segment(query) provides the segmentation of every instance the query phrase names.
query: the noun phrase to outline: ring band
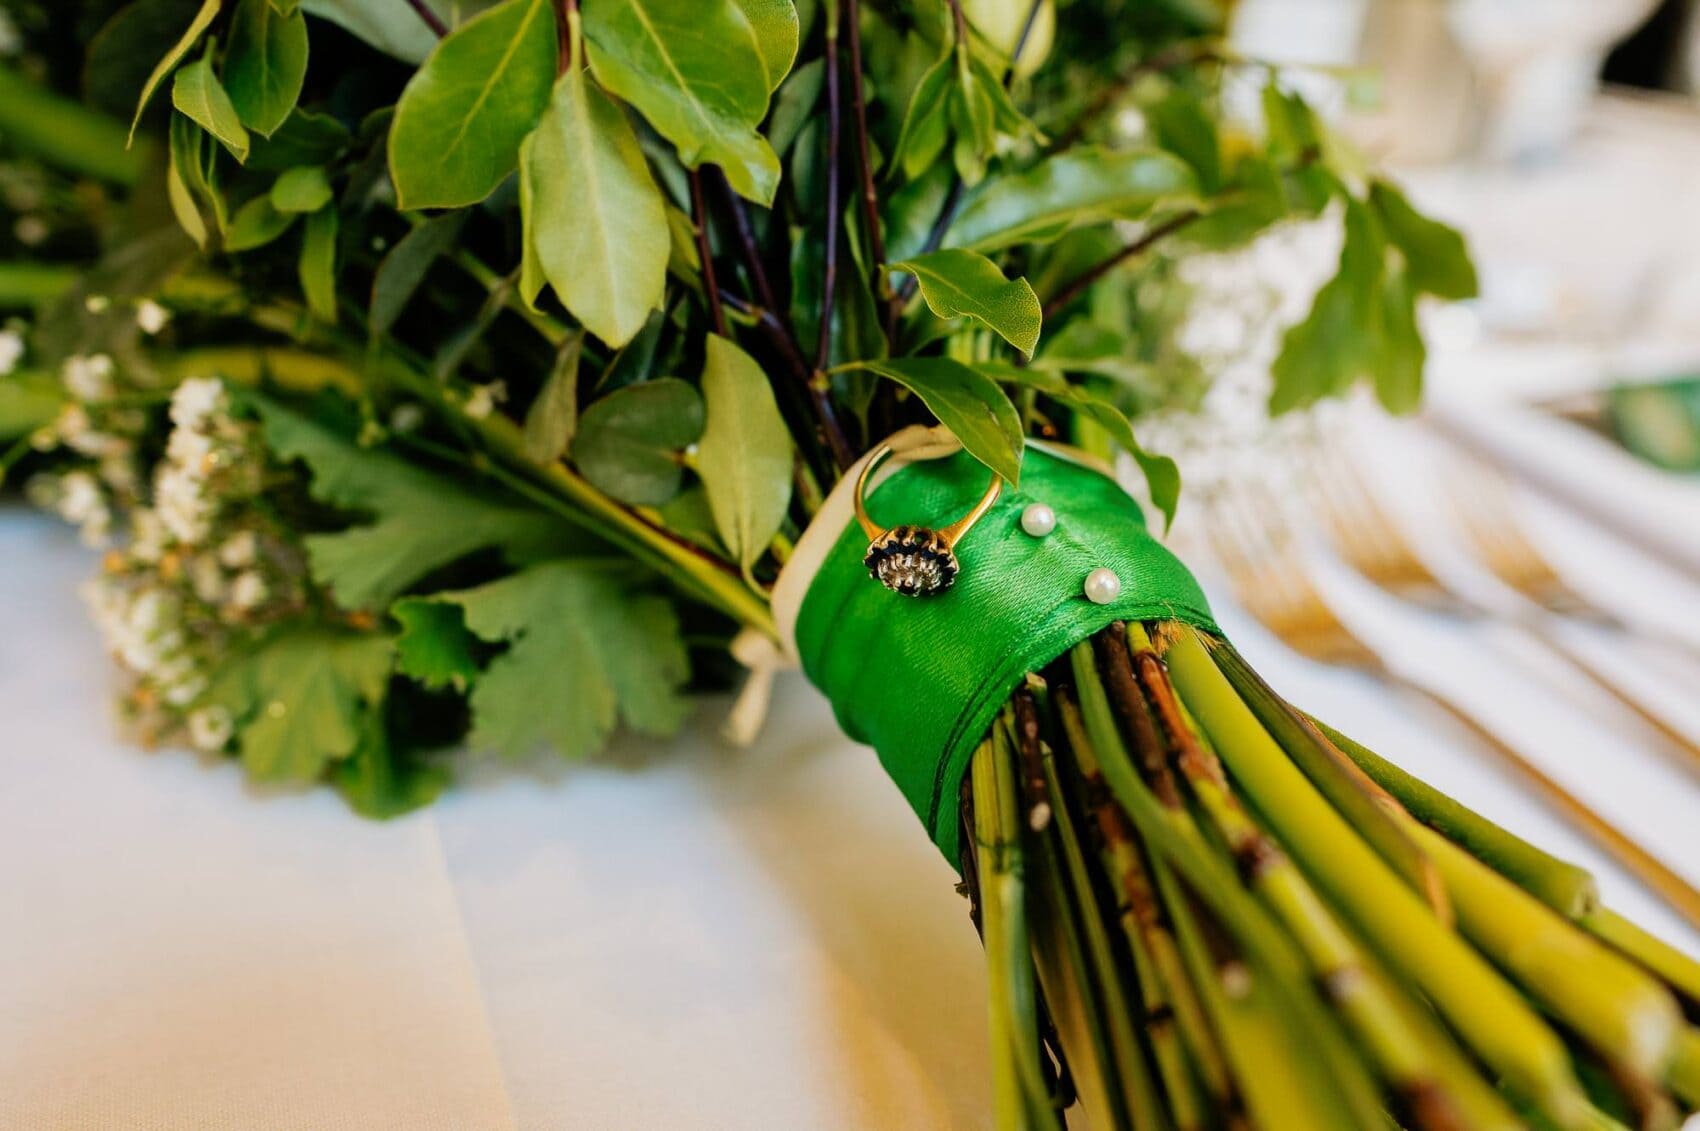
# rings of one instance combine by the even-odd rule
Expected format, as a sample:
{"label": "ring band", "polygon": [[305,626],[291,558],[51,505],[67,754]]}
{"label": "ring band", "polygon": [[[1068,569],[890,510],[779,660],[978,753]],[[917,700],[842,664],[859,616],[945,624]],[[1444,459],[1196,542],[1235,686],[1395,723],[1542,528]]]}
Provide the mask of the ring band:
{"label": "ring band", "polygon": [[1000,495],[1003,479],[994,473],[988,489],[971,511],[956,522],[936,530],[906,523],[886,530],[872,520],[865,507],[865,492],[872,472],[894,452],[889,444],[881,444],[866,461],[855,484],[854,506],[857,519],[870,542],[863,562],[872,576],[892,591],[909,596],[924,596],[944,591],[954,583],[960,567],[953,548],[991,508]]}

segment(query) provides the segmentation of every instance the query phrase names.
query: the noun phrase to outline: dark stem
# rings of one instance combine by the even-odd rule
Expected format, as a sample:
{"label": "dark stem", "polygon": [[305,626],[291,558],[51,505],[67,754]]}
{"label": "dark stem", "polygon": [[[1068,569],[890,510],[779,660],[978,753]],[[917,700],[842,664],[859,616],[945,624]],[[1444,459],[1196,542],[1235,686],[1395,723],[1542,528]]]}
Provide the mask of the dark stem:
{"label": "dark stem", "polygon": [[[759,252],[749,214],[744,202],[731,187],[729,182],[721,175],[720,185],[732,216],[744,259],[758,299],[763,307],[777,315],[788,335],[792,333],[788,319],[783,314],[777,302]],[[790,349],[800,357],[801,353],[793,338]]]}
{"label": "dark stem", "polygon": [[1148,230],[1140,237],[1116,253],[1083,272],[1067,283],[1046,302],[1042,309],[1042,317],[1049,320],[1087,289],[1115,268],[1142,253],[1164,238],[1200,219],[1204,214],[1196,210],[1187,210]]}
{"label": "dark stem", "polygon": [[1027,44],[1044,0],[1033,0],[1011,54],[1009,72],[1005,79],[1006,87],[1013,78],[1018,61]]}
{"label": "dark stem", "polygon": [[752,284],[762,305],[757,307],[720,290],[719,296],[725,302],[755,318],[758,326],[789,365],[797,381],[807,394],[804,412],[813,411],[817,433],[837,463],[842,451],[849,451],[848,442],[842,437],[830,400],[816,390],[814,377],[787,313],[779,306],[761,258],[748,212],[743,201],[722,175],[720,183],[729,206]]}
{"label": "dark stem", "polygon": [[[873,266],[873,293],[877,296],[890,290],[884,284],[886,256],[872,163],[867,120],[859,22],[860,0],[848,0],[847,14],[851,67],[852,95],[858,150],[862,207]],[[889,349],[894,347],[900,303],[896,293],[892,291],[885,302],[884,334]]]}
{"label": "dark stem", "polygon": [[1172,811],[1185,805],[1168,764],[1167,751],[1132,671],[1125,626],[1120,622],[1115,622],[1092,638],[1097,666],[1112,707],[1121,722],[1123,732],[1132,738],[1136,768],[1161,805]]}
{"label": "dark stem", "polygon": [[809,382],[811,370],[784,322],[773,310],[752,304],[729,291],[722,289],[717,293],[720,301],[741,313],[755,320],[757,326],[790,366],[795,377],[806,386]]}
{"label": "dark stem", "polygon": [[692,206],[692,217],[703,275],[704,290],[716,333],[723,338],[729,337],[728,330],[717,284],[708,233],[706,212],[704,205],[700,169],[691,169],[688,174]]}
{"label": "dark stem", "polygon": [[[965,193],[965,187],[959,176],[953,175],[953,180],[940,211],[923,244],[922,255],[939,249],[961,206]],[[1042,0],[1033,0],[1011,56],[1009,69],[1004,73],[1003,84],[1007,91],[1015,76],[1015,65],[1026,45],[1037,19]],[[897,289],[894,308],[899,309],[914,294],[918,281],[914,276],[906,276]],[[962,20],[961,5],[953,0],[954,16]],[[965,35],[965,24],[959,22],[958,35]]]}
{"label": "dark stem", "polygon": [[826,82],[828,98],[828,154],[826,216],[819,336],[816,353],[815,370],[824,372],[830,361],[832,319],[835,299],[840,218],[839,189],[841,154],[841,105],[838,50],[839,21],[843,14],[828,0],[835,17],[826,29]]}
{"label": "dark stem", "polygon": [[787,326],[775,312],[753,305],[722,289],[718,294],[721,301],[755,320],[757,326],[790,365],[798,382],[806,392],[809,406],[813,409],[815,434],[833,462],[835,471],[843,471],[857,458],[840,424],[830,396],[830,387],[824,374],[810,369]]}
{"label": "dark stem", "polygon": [[553,0],[556,20],[558,48],[557,53],[557,77],[565,75],[573,65],[573,48],[572,21],[568,16],[576,16],[578,0]]}
{"label": "dark stem", "polygon": [[409,6],[439,39],[448,35],[450,29],[437,13],[431,9],[425,0],[406,0]]}
{"label": "dark stem", "polygon": [[[951,186],[938,214],[923,243],[920,254],[926,254],[938,250],[953,223],[965,194],[965,186],[959,177],[953,176]],[[899,305],[906,303],[913,294],[918,284],[918,278],[907,274],[897,288],[897,298]]]}
{"label": "dark stem", "polygon": [[951,10],[955,27],[957,45],[959,50],[966,50],[969,44],[969,36],[967,24],[960,0],[947,0]]}
{"label": "dark stem", "polygon": [[1058,133],[1044,151],[1048,154],[1057,152],[1079,141],[1091,124],[1128,92],[1141,77],[1194,63],[1222,59],[1213,48],[1194,43],[1180,43],[1138,61],[1115,80],[1101,87],[1093,98],[1067,127]]}

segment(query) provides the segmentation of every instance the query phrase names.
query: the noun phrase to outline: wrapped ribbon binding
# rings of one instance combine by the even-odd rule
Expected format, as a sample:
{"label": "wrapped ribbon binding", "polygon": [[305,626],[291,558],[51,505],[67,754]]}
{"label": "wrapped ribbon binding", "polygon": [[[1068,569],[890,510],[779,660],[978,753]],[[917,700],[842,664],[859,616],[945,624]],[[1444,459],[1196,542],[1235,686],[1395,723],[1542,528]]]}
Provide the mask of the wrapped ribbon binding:
{"label": "wrapped ribbon binding", "polygon": [[[1022,469],[955,549],[961,573],[946,591],[920,598],[892,591],[869,576],[867,534],[852,519],[853,467],[800,542],[773,595],[776,618],[796,661],[826,695],[847,735],[870,744],[942,853],[958,868],[987,952],[999,1126],[1060,1128],[1064,1109],[1078,1099],[1095,1128],[1667,1128],[1700,1103],[1700,966],[1601,906],[1591,877],[1478,816],[1282,701],[1220,635],[1197,581],[1147,529],[1139,508],[1106,472],[1070,449],[1031,444]],[[969,511],[986,490],[986,470],[938,431],[912,428],[892,439],[897,456],[869,488],[866,509],[876,522],[938,529]],[[1121,584],[1093,589],[1087,578],[1104,569]],[[1022,522],[1037,503],[1054,521]]]}

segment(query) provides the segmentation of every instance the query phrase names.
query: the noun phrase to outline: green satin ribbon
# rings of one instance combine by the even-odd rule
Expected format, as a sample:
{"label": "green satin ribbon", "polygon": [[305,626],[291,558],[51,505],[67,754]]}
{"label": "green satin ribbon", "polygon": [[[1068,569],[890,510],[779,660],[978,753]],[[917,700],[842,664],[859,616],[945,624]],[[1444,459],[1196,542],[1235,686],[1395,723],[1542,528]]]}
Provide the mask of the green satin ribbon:
{"label": "green satin ribbon", "polygon": [[[1148,530],[1140,507],[1112,479],[1090,468],[1029,446],[1019,489],[1006,488],[996,504],[955,548],[962,570],[953,588],[933,597],[908,597],[886,590],[862,565],[868,540],[852,522],[833,547],[804,596],[796,627],[797,650],[806,675],[828,698],[846,735],[871,745],[951,865],[958,865],[959,820],[955,797],[974,749],[1025,674],[1039,669],[1114,620],[1172,618],[1216,632],[1203,592],[1189,572]],[[906,523],[940,527],[965,514],[984,492],[989,472],[964,452],[902,467],[871,493],[867,509],[882,526]],[[1084,577],[1095,568],[1110,567],[1123,582],[1119,599],[1099,606],[1083,596]],[[1036,538],[1022,530],[1020,513],[1034,501],[1052,506],[1058,522],[1050,535]]]}

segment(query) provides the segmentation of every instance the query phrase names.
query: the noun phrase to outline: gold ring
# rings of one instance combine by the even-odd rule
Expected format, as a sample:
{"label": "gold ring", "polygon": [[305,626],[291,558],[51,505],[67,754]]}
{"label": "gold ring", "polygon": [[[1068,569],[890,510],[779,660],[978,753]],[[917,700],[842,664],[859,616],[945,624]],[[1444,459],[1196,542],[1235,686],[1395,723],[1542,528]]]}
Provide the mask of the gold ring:
{"label": "gold ring", "polygon": [[909,596],[925,596],[941,592],[953,585],[960,568],[953,548],[990,509],[1000,495],[1002,480],[995,473],[985,494],[966,516],[938,530],[907,524],[884,530],[869,517],[865,504],[865,492],[871,473],[894,452],[889,444],[881,444],[866,461],[855,484],[854,503],[857,520],[871,542],[863,560],[871,575],[892,591]]}

